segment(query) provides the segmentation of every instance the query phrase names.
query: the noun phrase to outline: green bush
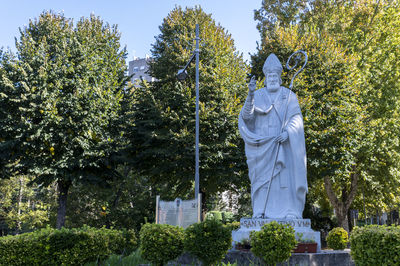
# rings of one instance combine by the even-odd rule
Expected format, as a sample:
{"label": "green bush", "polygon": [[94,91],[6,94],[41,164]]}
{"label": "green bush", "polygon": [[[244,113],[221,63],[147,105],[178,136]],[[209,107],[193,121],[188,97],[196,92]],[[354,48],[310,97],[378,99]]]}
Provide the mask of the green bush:
{"label": "green bush", "polygon": [[240,222],[234,221],[233,222],[227,223],[225,226],[229,228],[230,228],[231,231],[236,230],[240,228]]}
{"label": "green bush", "polygon": [[169,261],[175,259],[182,254],[183,250],[183,245],[184,233],[183,228],[166,224],[146,224],[141,227],[140,233],[140,247],[142,251],[142,257],[147,260],[155,264],[160,265],[166,264]]}
{"label": "green bush", "polygon": [[97,229],[85,226],[77,229],[69,229],[63,228],[59,230],[47,228],[30,233],[23,234],[15,236],[0,237],[0,265],[79,265],[90,261],[103,260],[113,253],[118,254],[124,253],[127,247],[132,248],[132,244],[129,238],[125,237],[122,231],[106,229]]}
{"label": "green bush", "polygon": [[350,239],[351,255],[357,266],[358,265],[399,265],[400,259],[400,226],[390,226],[368,225],[363,227],[355,227],[351,233]]}
{"label": "green bush", "polygon": [[250,234],[251,252],[257,256],[263,259],[266,264],[270,264],[274,265],[277,263],[283,262],[289,259],[291,255],[291,251],[295,248],[296,244],[295,233],[294,229],[288,224],[280,224],[275,221],[265,224],[262,226],[260,231],[252,231]]}
{"label": "green bush", "polygon": [[125,249],[123,254],[130,254],[136,250],[138,246],[138,241],[135,230],[131,229],[123,229],[122,231],[124,239],[125,239]]}
{"label": "green bush", "polygon": [[234,218],[234,216],[232,212],[218,211],[210,211],[206,214],[205,219],[206,220],[215,219],[225,224],[233,222]]}
{"label": "green bush", "polygon": [[342,250],[346,248],[347,247],[348,239],[348,235],[347,231],[340,227],[335,227],[337,228],[333,228],[329,233],[326,240],[327,240],[328,247],[331,248],[335,250]]}
{"label": "green bush", "polygon": [[224,258],[228,251],[231,246],[232,239],[231,235],[231,231],[229,227],[224,226],[220,221],[213,219],[209,220],[206,220],[200,223],[196,223],[189,226],[185,231],[185,238],[184,242],[185,250],[198,258],[206,265],[210,265],[216,263],[220,261]]}
{"label": "green bush", "polygon": [[234,220],[234,216],[232,212],[227,212],[223,211],[225,212],[221,212],[222,216],[222,221],[224,224],[233,222]]}
{"label": "green bush", "polygon": [[125,256],[114,254],[104,261],[100,263],[97,261],[86,263],[85,266],[100,266],[98,265],[107,266],[128,266],[144,264],[148,264],[150,263],[142,258],[142,254],[140,248],[137,249],[128,256]]}
{"label": "green bush", "polygon": [[214,219],[219,221],[221,222],[223,221],[223,217],[221,212],[219,211],[210,211],[206,214],[205,219],[206,220],[210,220]]}

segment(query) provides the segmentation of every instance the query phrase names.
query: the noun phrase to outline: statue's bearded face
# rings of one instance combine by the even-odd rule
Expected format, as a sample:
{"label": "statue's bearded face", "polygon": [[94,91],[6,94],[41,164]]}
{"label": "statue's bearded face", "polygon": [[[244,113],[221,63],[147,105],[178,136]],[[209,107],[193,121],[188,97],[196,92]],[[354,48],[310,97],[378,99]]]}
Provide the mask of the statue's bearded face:
{"label": "statue's bearded face", "polygon": [[268,73],[266,76],[266,81],[265,79],[266,84],[265,84],[268,90],[275,91],[279,89],[281,81],[280,80],[280,76],[276,73]]}

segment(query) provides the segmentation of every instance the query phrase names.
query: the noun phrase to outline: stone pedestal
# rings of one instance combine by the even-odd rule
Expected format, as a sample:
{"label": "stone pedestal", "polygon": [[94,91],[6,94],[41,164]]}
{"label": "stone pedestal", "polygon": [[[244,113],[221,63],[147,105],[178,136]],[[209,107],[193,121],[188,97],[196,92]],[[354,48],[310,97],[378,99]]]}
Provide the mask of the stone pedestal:
{"label": "stone pedestal", "polygon": [[232,238],[234,242],[239,242],[243,239],[248,239],[251,231],[259,231],[263,225],[270,222],[275,221],[281,224],[288,224],[293,227],[296,233],[296,239],[298,238],[297,233],[301,233],[303,239],[310,239],[314,240],[317,244],[317,252],[321,252],[321,241],[320,232],[314,231],[311,228],[311,219],[271,219],[249,218],[241,218],[240,223],[240,229],[232,231]]}

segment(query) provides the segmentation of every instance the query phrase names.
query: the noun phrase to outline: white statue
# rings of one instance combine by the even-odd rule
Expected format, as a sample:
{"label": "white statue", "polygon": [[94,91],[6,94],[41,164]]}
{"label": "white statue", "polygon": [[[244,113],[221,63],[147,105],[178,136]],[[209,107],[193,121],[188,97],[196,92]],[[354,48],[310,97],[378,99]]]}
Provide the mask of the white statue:
{"label": "white statue", "polygon": [[262,68],[265,75],[265,87],[255,91],[256,85],[254,77],[250,80],[248,96],[239,116],[239,128],[241,135],[245,142],[245,149],[251,184],[251,191],[253,214],[253,218],[292,219],[301,219],[304,206],[307,189],[305,139],[304,138],[303,119],[296,95],[290,90],[281,86],[282,65],[276,55],[270,54]]}

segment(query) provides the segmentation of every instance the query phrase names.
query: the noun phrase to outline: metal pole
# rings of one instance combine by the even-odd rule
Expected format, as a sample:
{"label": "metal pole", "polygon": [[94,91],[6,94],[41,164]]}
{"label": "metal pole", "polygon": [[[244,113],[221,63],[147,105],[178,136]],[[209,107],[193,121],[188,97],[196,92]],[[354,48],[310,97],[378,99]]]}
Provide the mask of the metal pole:
{"label": "metal pole", "polygon": [[199,140],[199,39],[200,41],[199,34],[199,24],[196,24],[196,48],[195,52],[196,56],[196,129],[195,150],[195,198],[197,198],[199,193]]}
{"label": "metal pole", "polygon": [[160,197],[158,194],[156,197],[156,217],[155,221],[156,219],[155,223],[158,224],[159,222],[159,203]]}

